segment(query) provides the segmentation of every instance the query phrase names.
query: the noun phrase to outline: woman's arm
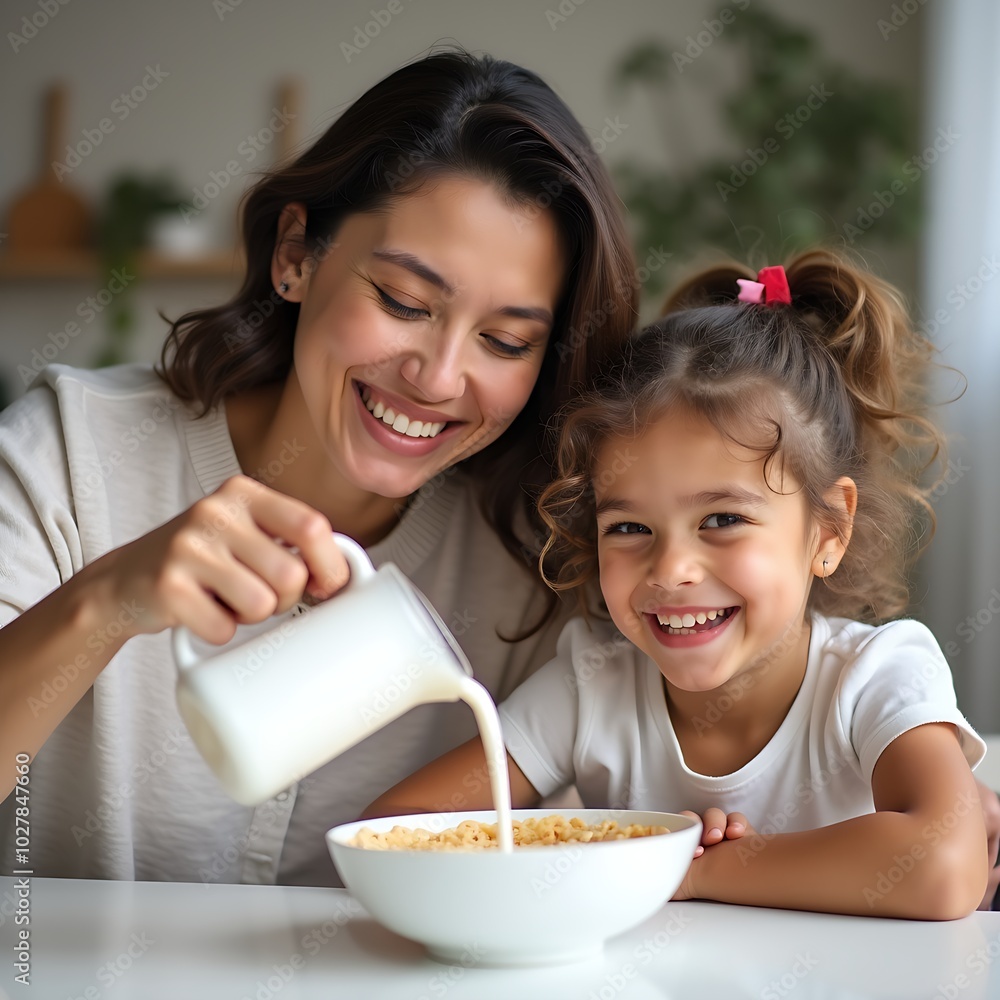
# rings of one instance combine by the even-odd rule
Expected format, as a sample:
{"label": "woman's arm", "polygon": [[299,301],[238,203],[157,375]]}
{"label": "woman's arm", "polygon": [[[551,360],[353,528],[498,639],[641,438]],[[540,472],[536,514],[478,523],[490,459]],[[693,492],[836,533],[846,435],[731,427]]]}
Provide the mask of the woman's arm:
{"label": "woman's arm", "polygon": [[[98,558],[0,630],[0,801],[14,788],[16,754],[34,755],[130,638],[184,624],[202,639],[220,644],[231,640],[239,623],[261,621],[293,606],[307,587],[316,597],[325,597],[339,589],[348,577],[347,563],[334,542],[329,523],[322,514],[247,477],[236,475],[178,516],[145,535]],[[299,554],[290,553],[286,545],[296,545]]]}
{"label": "woman's arm", "polygon": [[972,773],[958,743],[953,725],[925,724],[898,736],[883,752],[873,772],[872,785],[876,812],[812,831],[764,836],[749,831],[744,839],[725,841],[707,848],[703,856],[694,861],[677,898],[699,898],[754,905],[841,913],[938,920],[953,919],[972,913],[982,899],[988,876],[987,842],[980,799]]}
{"label": "woman's arm", "polygon": [[0,630],[0,799],[7,797],[15,782],[15,756],[25,753],[33,757],[54,730],[93,684],[95,679],[124,644],[125,637],[121,629],[114,630],[116,638],[111,638],[106,626],[115,622],[121,608],[112,608],[111,593],[97,561],[84,568],[63,585]]}
{"label": "woman's arm", "polygon": [[[488,766],[480,737],[476,737],[438,758],[388,790],[365,809],[361,818],[369,818],[420,813],[475,811],[494,808]],[[537,805],[540,796],[511,757],[507,754],[512,806],[516,808],[529,808]]]}

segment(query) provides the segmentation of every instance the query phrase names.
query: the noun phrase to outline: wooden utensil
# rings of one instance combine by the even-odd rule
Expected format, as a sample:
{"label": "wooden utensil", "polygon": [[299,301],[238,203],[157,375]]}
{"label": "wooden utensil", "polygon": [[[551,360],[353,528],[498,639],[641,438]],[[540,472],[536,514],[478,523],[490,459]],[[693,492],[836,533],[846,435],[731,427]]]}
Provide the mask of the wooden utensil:
{"label": "wooden utensil", "polygon": [[91,213],[85,200],[65,183],[65,176],[57,177],[53,167],[61,156],[67,101],[66,87],[61,84],[52,84],[46,91],[43,128],[43,159],[37,183],[16,197],[10,207],[8,221],[8,248],[11,253],[31,253],[82,248],[89,244],[91,233]]}
{"label": "wooden utensil", "polygon": [[275,152],[274,159],[275,165],[284,165],[291,162],[302,151],[299,147],[300,136],[301,94],[301,83],[292,77],[281,80],[277,88],[277,108],[284,111],[291,119],[275,137]]}

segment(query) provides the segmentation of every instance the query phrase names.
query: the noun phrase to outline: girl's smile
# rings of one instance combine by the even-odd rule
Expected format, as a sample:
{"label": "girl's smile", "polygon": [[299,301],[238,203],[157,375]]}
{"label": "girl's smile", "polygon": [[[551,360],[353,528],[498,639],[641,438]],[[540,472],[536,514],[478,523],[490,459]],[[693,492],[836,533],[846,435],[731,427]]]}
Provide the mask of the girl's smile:
{"label": "girl's smile", "polygon": [[643,616],[654,637],[665,646],[673,648],[688,648],[710,642],[722,634],[740,611],[739,607],[714,608],[684,607],[658,610],[654,613],[644,612]]}

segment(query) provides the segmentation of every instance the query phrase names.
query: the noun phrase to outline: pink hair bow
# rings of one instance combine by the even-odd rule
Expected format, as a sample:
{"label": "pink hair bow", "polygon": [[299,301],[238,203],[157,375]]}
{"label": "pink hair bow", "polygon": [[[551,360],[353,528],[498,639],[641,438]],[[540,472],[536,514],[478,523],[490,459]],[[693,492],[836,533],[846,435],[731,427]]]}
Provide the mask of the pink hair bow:
{"label": "pink hair bow", "polygon": [[737,297],[738,301],[768,305],[791,304],[791,296],[786,274],[782,265],[764,267],[758,272],[757,281],[745,279],[736,279],[740,290]]}

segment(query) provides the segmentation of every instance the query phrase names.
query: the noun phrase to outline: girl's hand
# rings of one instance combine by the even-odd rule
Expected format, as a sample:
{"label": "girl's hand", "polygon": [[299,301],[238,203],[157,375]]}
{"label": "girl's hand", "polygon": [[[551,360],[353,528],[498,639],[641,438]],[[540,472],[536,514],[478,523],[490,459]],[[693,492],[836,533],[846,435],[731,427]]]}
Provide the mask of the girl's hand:
{"label": "girl's hand", "polygon": [[684,811],[680,814],[702,819],[703,828],[701,842],[695,849],[692,862],[681,884],[671,899],[675,901],[700,898],[694,887],[693,878],[697,874],[698,866],[706,863],[708,859],[701,861],[697,860],[705,854],[706,848],[730,840],[736,840],[755,833],[743,813],[735,812],[727,814],[720,809],[714,807],[707,809],[703,817],[692,811]]}
{"label": "girl's hand", "polygon": [[997,793],[976,779],[976,784],[982,805],[987,837],[987,852],[991,867],[986,893],[979,906],[979,910],[990,910],[995,896],[1000,892],[1000,859],[997,854],[1000,849],[1000,800]]}
{"label": "girl's hand", "polygon": [[242,475],[233,477],[178,516],[145,535],[107,554],[93,564],[98,585],[103,587],[109,607],[131,606],[135,620],[126,638],[184,624],[207,643],[222,644],[232,639],[238,624],[258,622],[292,607],[306,592],[318,600],[331,596],[347,582],[350,570],[333,537],[327,517],[303,503]]}
{"label": "girl's hand", "polygon": [[700,857],[704,852],[706,848],[725,840],[732,840],[739,839],[752,830],[744,814],[737,812],[727,814],[718,808],[710,807],[701,818],[695,812],[685,811],[680,814],[701,819],[703,826],[701,841],[695,850],[694,858]]}

